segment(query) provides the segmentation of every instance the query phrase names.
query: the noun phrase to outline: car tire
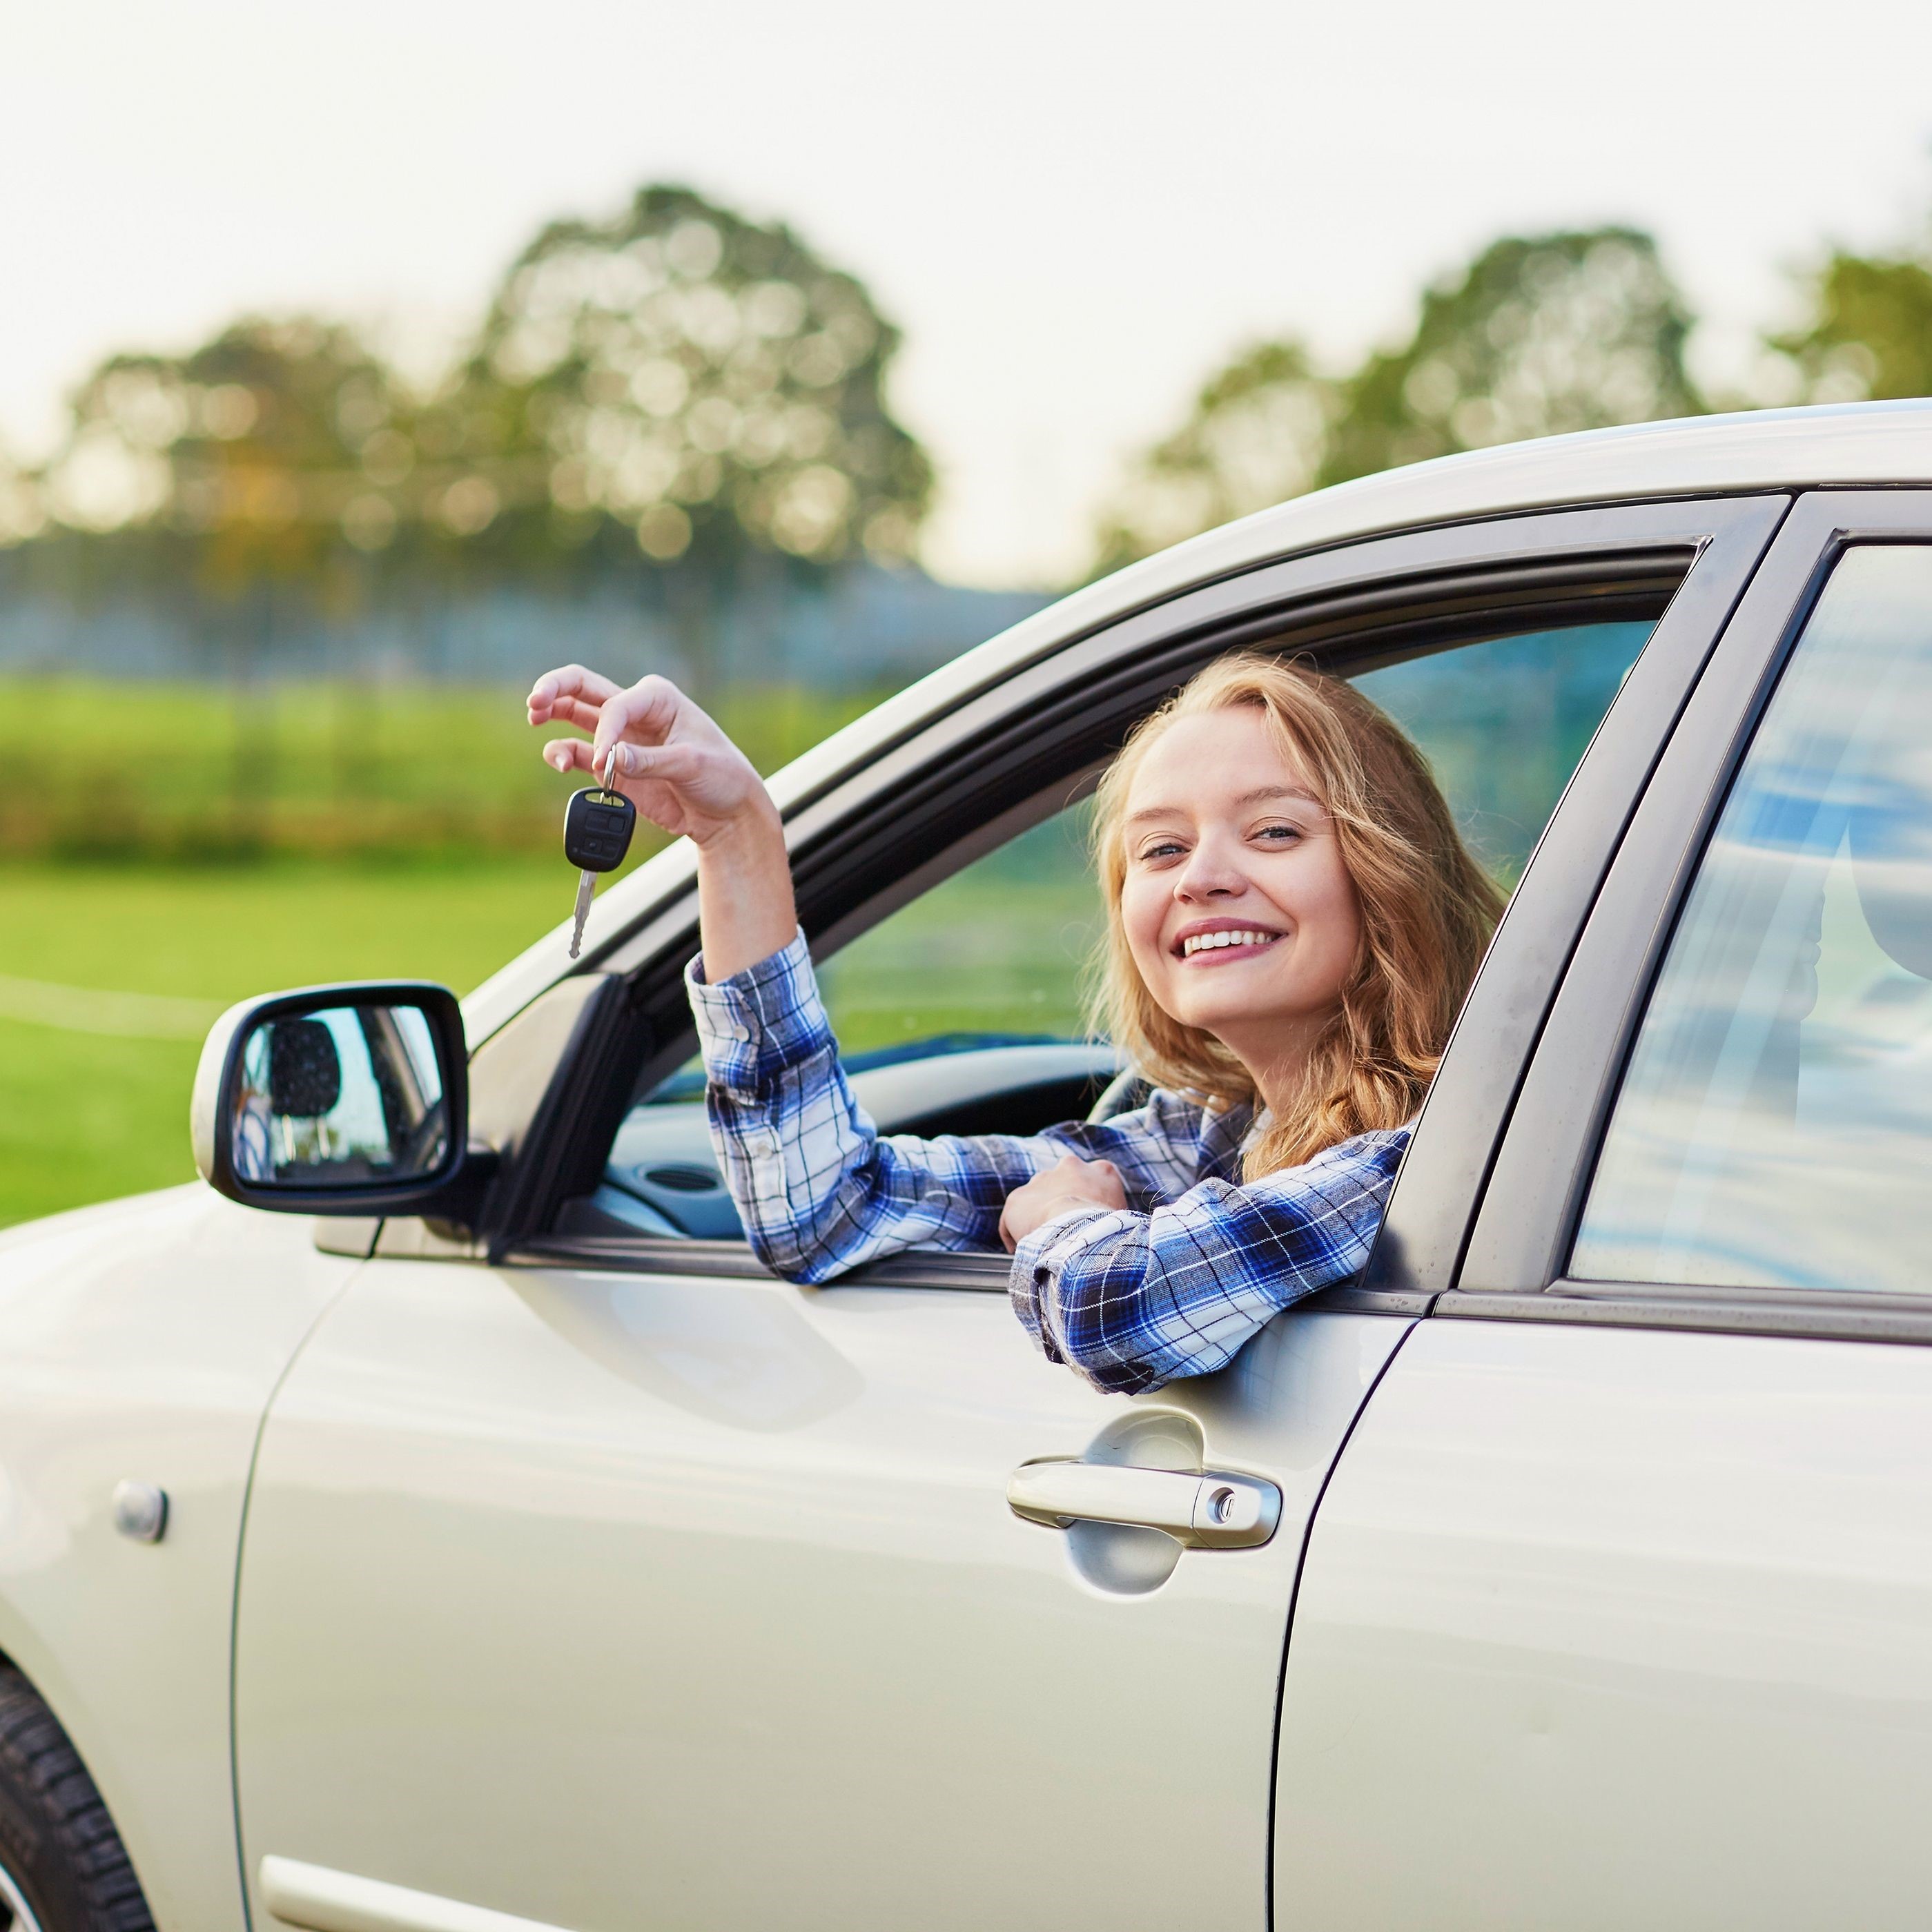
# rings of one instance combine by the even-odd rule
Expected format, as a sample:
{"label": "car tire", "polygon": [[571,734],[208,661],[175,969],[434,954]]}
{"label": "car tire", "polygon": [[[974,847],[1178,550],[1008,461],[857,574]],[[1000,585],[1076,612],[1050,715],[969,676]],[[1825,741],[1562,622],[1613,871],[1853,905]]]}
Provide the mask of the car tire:
{"label": "car tire", "polygon": [[64,1730],[18,1671],[0,1665],[0,1932],[153,1932],[153,1923],[139,1883],[106,1806]]}

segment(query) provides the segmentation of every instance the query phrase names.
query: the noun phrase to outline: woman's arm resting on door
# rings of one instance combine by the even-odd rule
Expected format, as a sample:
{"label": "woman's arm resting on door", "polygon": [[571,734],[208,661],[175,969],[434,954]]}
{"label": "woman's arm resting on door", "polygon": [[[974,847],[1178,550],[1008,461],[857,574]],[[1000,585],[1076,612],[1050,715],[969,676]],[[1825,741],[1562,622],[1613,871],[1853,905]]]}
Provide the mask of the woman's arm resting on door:
{"label": "woman's arm resting on door", "polygon": [[1034,1136],[881,1136],[851,1091],[820,998],[804,935],[794,932],[784,948],[725,980],[712,982],[700,958],[686,976],[707,1073],[707,1110],[715,1151],[753,1248],[767,1266],[796,1281],[823,1282],[868,1262],[915,1249],[994,1252],[1008,1197],[1071,1153],[1115,1168],[1131,1194],[1172,1198],[1198,1172],[1201,1111],[1162,1095],[1135,1114],[1096,1126],[1076,1124]]}
{"label": "woman's arm resting on door", "polygon": [[1078,1208],[1042,1223],[1018,1244],[1010,1281],[1018,1318],[1049,1358],[1066,1362],[1103,1391],[1140,1394],[1177,1378],[1217,1370],[1272,1317],[1306,1294],[1350,1279],[1366,1262],[1408,1132],[1407,1128],[1357,1136],[1298,1166],[1241,1185],[1210,1180],[1152,1214]]}

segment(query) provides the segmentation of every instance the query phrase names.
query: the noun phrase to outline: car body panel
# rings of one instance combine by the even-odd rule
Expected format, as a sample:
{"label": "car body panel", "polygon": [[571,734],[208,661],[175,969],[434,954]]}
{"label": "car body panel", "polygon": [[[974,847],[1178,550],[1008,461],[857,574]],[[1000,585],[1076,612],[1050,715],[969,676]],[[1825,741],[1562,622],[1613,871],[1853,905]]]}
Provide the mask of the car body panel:
{"label": "car body panel", "polygon": [[1420,1323],[1370,1402],[1330,1484],[1310,1545],[1286,1670],[1279,1765],[1275,1908],[1279,1932],[1425,1925],[1448,1932],[1546,1932],[1548,1927],[1903,1930],[1923,1925],[1932,1879],[1932,1350],[1762,1337],[1460,1321]]}
{"label": "car body panel", "polygon": [[[354,1264],[314,1251],[307,1222],[242,1210],[198,1184],[63,1215],[10,1233],[0,1245],[0,1648],[23,1671],[64,1726],[105,1798],[160,1926],[214,1932],[244,1922],[235,1846],[229,1714],[231,1620],[244,1498],[260,1419],[272,1389],[316,1317],[346,1280]],[[166,1530],[158,1544],[133,1542],[112,1526],[112,1494],[124,1478],[156,1485],[168,1495]]]}
{"label": "car body panel", "polygon": [[[1302,1529],[1341,1438],[1406,1324],[1388,1316],[1305,1313],[1279,1321],[1228,1374],[1123,1405],[1038,1357],[997,1292],[796,1286],[775,1281],[376,1262],[328,1313],[279,1394],[263,1436],[240,1589],[236,1698],[239,1788],[248,1869],[278,1856],[556,1925],[729,1928],[1263,1923],[1275,1690]],[[1210,1465],[1270,1476],[1285,1492],[1284,1522],[1264,1548],[1185,1552],[1163,1588],[1126,1594],[1076,1570],[1066,1533],[1020,1521],[1006,1505],[1006,1479],[1025,1460],[1082,1454],[1110,1427],[1193,1417]],[[1138,1856],[1157,1840],[1186,1856]]]}

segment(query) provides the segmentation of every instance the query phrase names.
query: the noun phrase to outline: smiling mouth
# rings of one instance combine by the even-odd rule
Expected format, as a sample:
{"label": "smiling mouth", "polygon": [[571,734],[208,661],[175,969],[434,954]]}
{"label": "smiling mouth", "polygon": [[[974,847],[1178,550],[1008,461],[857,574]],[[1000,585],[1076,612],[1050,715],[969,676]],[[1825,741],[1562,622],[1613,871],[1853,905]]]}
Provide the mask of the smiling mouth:
{"label": "smiling mouth", "polygon": [[1258,951],[1276,942],[1283,936],[1280,934],[1257,928],[1223,930],[1195,934],[1183,938],[1178,949],[1180,956],[1186,959],[1202,954]]}

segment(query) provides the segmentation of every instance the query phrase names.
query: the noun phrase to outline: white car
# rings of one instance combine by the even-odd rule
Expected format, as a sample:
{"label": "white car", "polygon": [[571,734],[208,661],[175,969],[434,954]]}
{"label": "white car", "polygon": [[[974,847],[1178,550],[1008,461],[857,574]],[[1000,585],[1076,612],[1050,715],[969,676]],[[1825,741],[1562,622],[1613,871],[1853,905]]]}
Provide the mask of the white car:
{"label": "white car", "polygon": [[1426,1106],[1365,1275],[1282,1316],[1221,1373],[1124,1400],[1036,1355],[1006,1305],[1004,1256],[914,1256],[811,1290],[756,1265],[710,1165],[680,976],[696,930],[691,854],[673,846],[596,900],[581,961],[554,934],[463,1002],[420,985],[320,988],[236,1008],[211,1036],[194,1101],[202,1185],[63,1216],[0,1238],[0,1885],[15,1928],[355,1932],[920,1928],[1918,1928],[1932,1906],[1932,404],[1894,404],[1652,425],[1432,463],[1286,504],[1086,589],[896,698],[774,781],[832,1011],[882,1124],[983,1131],[1120,1106],[1132,1081],[1077,1027],[1079,800],[1130,724],[1217,652],[1263,642],[1359,678],[1423,742],[1476,842],[1510,872],[1535,846]]}

